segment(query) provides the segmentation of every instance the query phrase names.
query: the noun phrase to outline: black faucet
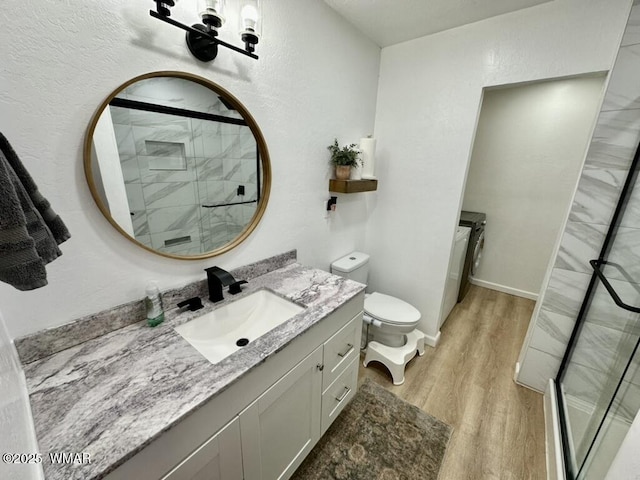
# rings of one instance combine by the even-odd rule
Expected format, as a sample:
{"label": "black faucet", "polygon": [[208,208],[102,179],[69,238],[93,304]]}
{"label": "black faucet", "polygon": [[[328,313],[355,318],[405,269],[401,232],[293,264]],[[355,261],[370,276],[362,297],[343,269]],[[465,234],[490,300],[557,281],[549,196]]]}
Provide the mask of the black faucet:
{"label": "black faucet", "polygon": [[239,286],[248,282],[245,280],[236,281],[230,273],[216,266],[212,267],[206,268],[209,294],[209,298],[213,303],[223,300],[223,286],[229,286],[229,293],[234,295],[241,292],[241,287]]}

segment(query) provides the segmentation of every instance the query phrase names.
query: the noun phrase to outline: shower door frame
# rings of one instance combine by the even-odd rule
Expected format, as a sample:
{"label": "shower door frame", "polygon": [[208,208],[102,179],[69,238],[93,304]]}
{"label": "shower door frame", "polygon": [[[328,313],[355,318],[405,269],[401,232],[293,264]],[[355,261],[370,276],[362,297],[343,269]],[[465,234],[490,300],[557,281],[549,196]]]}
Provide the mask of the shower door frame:
{"label": "shower door frame", "polygon": [[640,347],[640,339],[636,344],[619,381],[606,408],[605,413],[596,430],[590,445],[581,464],[575,465],[570,447],[572,443],[567,426],[567,416],[561,386],[561,379],[566,370],[585,321],[585,317],[590,307],[597,286],[600,281],[618,307],[640,314],[640,308],[627,305],[621,300],[600,269],[601,265],[607,264],[607,258],[619,227],[621,218],[624,214],[632,191],[637,180],[640,161],[640,143],[635,153],[608,230],[598,258],[589,262],[594,270],[572,332],[556,377],[554,381],[563,455],[564,459],[565,472],[571,480],[575,480],[581,472],[597,440],[603,425],[635,355]]}

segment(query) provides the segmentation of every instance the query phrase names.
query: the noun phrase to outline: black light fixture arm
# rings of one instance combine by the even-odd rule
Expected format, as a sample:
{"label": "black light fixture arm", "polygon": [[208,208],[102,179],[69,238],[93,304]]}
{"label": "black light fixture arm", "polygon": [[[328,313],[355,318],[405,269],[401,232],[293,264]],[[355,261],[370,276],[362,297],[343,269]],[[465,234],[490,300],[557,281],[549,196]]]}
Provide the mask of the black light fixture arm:
{"label": "black light fixture arm", "polygon": [[217,38],[217,32],[209,26],[198,24],[191,26],[186,25],[170,18],[170,11],[169,7],[174,5],[174,0],[154,0],[157,5],[157,11],[151,10],[149,12],[151,16],[176,27],[183,29],[187,32],[187,43],[192,53],[197,58],[202,61],[212,61],[217,55],[217,50],[219,45],[254,59],[260,58],[253,52],[253,45],[249,51],[249,44],[247,44],[247,50],[232,45]]}

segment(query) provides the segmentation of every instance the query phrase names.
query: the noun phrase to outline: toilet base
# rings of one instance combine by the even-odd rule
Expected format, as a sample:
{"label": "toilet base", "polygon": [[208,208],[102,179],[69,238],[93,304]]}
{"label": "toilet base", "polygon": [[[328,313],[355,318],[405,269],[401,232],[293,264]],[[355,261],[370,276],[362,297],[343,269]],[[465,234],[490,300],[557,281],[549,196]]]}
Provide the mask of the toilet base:
{"label": "toilet base", "polygon": [[374,341],[369,342],[366,352],[365,359],[363,363],[365,367],[372,361],[377,361],[385,365],[391,374],[394,385],[400,385],[404,383],[404,371],[407,363],[417,354],[421,356],[424,354],[424,345],[425,335],[417,329],[416,329],[406,335],[407,340],[405,345],[400,347],[391,347]]}

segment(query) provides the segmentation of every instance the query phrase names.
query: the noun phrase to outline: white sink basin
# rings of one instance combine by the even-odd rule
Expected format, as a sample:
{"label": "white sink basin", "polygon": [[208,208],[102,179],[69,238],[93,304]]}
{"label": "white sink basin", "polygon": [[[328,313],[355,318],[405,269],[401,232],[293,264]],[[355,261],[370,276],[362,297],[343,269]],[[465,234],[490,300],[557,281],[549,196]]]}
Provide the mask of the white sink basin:
{"label": "white sink basin", "polygon": [[266,290],[260,290],[250,295],[220,307],[204,315],[175,328],[178,333],[212,363],[217,363],[247,344],[263,335],[305,309]]}

